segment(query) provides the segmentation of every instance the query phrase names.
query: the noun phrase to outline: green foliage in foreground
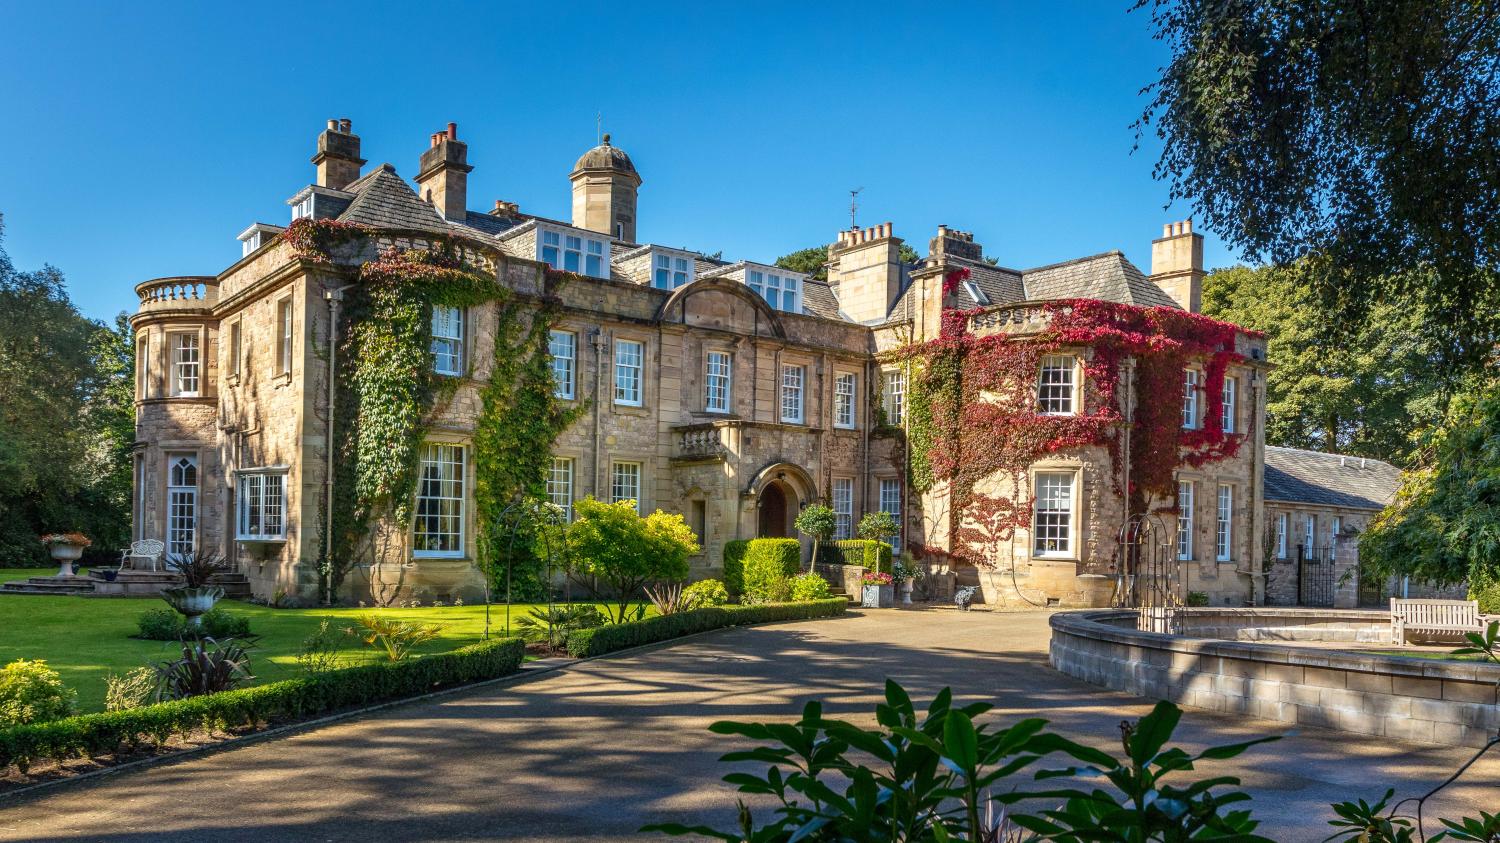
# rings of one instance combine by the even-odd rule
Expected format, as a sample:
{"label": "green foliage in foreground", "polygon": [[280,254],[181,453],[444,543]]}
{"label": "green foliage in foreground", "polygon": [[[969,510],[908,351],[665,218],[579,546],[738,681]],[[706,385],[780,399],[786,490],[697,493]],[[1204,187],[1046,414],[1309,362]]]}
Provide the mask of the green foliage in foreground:
{"label": "green foliage in foreground", "polygon": [[575,576],[605,583],[615,597],[616,605],[611,608],[612,619],[618,623],[626,620],[627,610],[646,584],[656,582],[678,582],[686,579],[689,573],[688,557],[699,551],[696,537],[680,515],[658,511],[643,517],[637,512],[634,500],[606,503],[587,497],[575,503],[577,519],[566,527],[566,540]]}
{"label": "green foliage in foreground", "polygon": [[271,684],[161,703],[128,710],[83,715],[59,720],[0,729],[0,771],[13,765],[24,771],[36,761],[98,756],[133,747],[162,744],[174,736],[205,730],[218,730],[296,720],[346,708],[413,696],[446,687],[506,676],[519,670],[525,647],[519,639],[495,639],[449,652],[413,659],[340,669]]}
{"label": "green foliage in foreground", "polygon": [[1472,598],[1480,600],[1482,612],[1500,612],[1500,380],[1492,380],[1482,389],[1455,397],[1444,422],[1431,432],[1422,467],[1404,473],[1395,503],[1380,514],[1360,538],[1360,557],[1367,576],[1382,578],[1394,575],[1442,583],[1468,581]]}
{"label": "green foliage in foreground", "polygon": [[790,599],[789,578],[797,574],[801,567],[801,544],[794,538],[762,538],[751,540],[744,558],[743,595],[746,600],[757,602],[783,602]]}
{"label": "green foliage in foreground", "polygon": [[729,594],[737,596],[743,593],[744,559],[748,551],[750,540],[740,539],[735,539],[725,542],[723,553],[723,578],[725,586]]}
{"label": "green foliage in foreground", "polygon": [[760,623],[830,617],[844,614],[849,602],[842,598],[814,602],[704,608],[633,622],[577,631],[567,636],[568,655],[579,658],[597,656],[619,650],[720,628]]}
{"label": "green foliage in foreground", "polygon": [[[187,631],[186,618],[175,610],[168,608],[153,608],[144,613],[137,619],[138,635],[144,639],[159,641],[179,641]],[[250,623],[246,616],[228,611],[221,606],[216,606],[200,617],[202,635],[214,639],[242,638],[250,634]]]}
{"label": "green foliage in foreground", "polygon": [[58,673],[48,667],[44,660],[18,660],[0,668],[0,727],[57,719],[71,714],[77,709],[76,693],[65,687]]}

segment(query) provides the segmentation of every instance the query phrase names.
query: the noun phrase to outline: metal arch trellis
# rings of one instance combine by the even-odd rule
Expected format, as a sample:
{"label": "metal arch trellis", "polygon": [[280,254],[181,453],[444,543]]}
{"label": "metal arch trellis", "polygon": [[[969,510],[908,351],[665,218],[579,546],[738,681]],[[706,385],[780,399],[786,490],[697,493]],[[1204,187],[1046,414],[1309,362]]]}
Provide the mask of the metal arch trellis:
{"label": "metal arch trellis", "polygon": [[[567,546],[558,533],[567,525],[566,513],[559,507],[549,502],[526,498],[517,498],[500,512],[496,520],[501,527],[496,545],[505,547],[505,635],[510,636],[513,598],[513,576],[518,542],[531,544],[535,552],[542,557],[545,564],[548,611],[549,618],[556,606],[556,592],[554,584],[558,570],[567,571]],[[492,593],[490,572],[486,571],[484,576],[485,598],[485,639],[490,638]]]}
{"label": "metal arch trellis", "polygon": [[1145,631],[1175,632],[1177,609],[1185,604],[1181,590],[1180,564],[1175,552],[1175,537],[1169,534],[1162,519],[1154,513],[1136,513],[1127,519],[1117,534],[1119,561],[1115,594],[1115,606],[1137,608],[1139,614],[1137,627]]}

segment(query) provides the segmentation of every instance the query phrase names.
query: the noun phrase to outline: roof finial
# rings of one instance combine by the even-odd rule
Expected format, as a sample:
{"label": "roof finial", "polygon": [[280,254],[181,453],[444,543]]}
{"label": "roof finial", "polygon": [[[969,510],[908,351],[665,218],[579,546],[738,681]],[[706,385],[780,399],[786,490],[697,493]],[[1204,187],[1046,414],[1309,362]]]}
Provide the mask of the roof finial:
{"label": "roof finial", "polygon": [[605,146],[611,146],[611,137],[609,133],[603,133],[602,138],[602,144]]}

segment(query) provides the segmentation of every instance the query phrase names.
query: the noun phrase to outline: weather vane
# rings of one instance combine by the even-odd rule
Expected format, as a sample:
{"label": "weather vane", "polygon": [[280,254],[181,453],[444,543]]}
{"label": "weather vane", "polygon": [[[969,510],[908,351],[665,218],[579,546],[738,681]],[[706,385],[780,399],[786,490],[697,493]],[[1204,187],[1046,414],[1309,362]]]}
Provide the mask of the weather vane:
{"label": "weather vane", "polygon": [[857,230],[856,220],[856,216],[858,208],[857,199],[857,195],[865,188],[861,187],[849,191],[851,198],[850,206],[851,230]]}

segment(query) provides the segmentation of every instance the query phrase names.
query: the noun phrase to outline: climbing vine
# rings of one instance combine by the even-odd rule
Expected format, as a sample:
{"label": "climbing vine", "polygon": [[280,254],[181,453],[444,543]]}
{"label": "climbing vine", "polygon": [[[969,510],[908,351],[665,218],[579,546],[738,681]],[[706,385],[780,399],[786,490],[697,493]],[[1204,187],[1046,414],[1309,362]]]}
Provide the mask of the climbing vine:
{"label": "climbing vine", "polygon": [[[433,420],[464,379],[435,374],[432,350],[432,315],[434,306],[469,307],[494,303],[498,312],[490,379],[479,387],[482,406],[473,441],[480,565],[493,570],[495,502],[541,491],[554,437],[576,416],[553,399],[546,355],[547,330],[558,306],[555,295],[563,279],[549,272],[540,304],[522,302],[490,273],[464,264],[448,241],[429,237],[430,249],[390,249],[359,265],[338,324],[338,365],[334,383],[333,507],[321,517],[326,549],[320,562],[322,598],[332,599],[357,557],[375,519],[389,515],[390,525],[402,531],[410,527],[422,444]],[[330,249],[373,235],[374,229],[326,220],[298,220],[283,235],[299,258],[331,265]]]}
{"label": "climbing vine", "polygon": [[[1137,306],[1089,299],[1051,301],[1042,306],[1046,327],[1035,333],[976,336],[968,326],[976,311],[945,310],[938,338],[906,347],[892,356],[911,363],[908,403],[909,477],[919,491],[946,481],[952,506],[951,531],[966,544],[983,546],[1008,541],[1016,529],[1029,526],[1032,510],[1027,473],[1031,465],[1046,456],[1089,445],[1104,446],[1111,458],[1117,491],[1126,494],[1130,512],[1145,512],[1153,499],[1175,500],[1175,471],[1183,464],[1198,466],[1235,456],[1245,436],[1225,433],[1222,426],[1223,388],[1226,366],[1243,358],[1234,349],[1239,327],[1174,308]],[[1082,409],[1074,415],[1045,415],[1038,406],[1037,383],[1043,356],[1057,353],[1077,355],[1084,378],[1074,391]],[[1202,425],[1194,429],[1182,428],[1183,370],[1190,365],[1202,365]],[[1120,383],[1126,369],[1134,371],[1134,406],[1127,420]],[[980,483],[998,481],[999,495],[975,493]],[[963,279],[962,269],[945,277],[945,291]],[[1119,488],[1128,451],[1129,489]]]}

